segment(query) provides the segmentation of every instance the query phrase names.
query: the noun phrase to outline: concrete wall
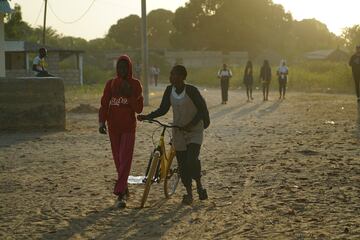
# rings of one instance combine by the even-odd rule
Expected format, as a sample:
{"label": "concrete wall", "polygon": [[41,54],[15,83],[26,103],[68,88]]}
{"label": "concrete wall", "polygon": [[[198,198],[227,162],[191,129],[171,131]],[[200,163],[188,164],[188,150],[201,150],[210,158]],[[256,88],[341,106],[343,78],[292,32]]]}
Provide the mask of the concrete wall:
{"label": "concrete wall", "polygon": [[171,65],[178,64],[182,64],[188,67],[194,68],[213,67],[221,67],[224,62],[231,66],[240,66],[245,65],[248,58],[248,52],[232,52],[224,53],[220,51],[166,51],[164,55],[167,62]]}
{"label": "concrete wall", "polygon": [[59,71],[59,66],[60,58],[59,53],[50,53],[52,54],[48,54],[48,57],[47,55],[45,62],[46,60],[47,67],[46,67],[49,72],[58,71]]}
{"label": "concrete wall", "polygon": [[[49,73],[57,77],[59,77],[63,79],[64,84],[70,85],[75,84],[73,85],[80,84],[80,70],[74,69],[67,69],[65,70],[55,70],[53,71],[49,70]],[[9,78],[28,77],[34,77],[34,75],[33,71],[28,71],[24,69],[21,69],[17,70],[7,70],[5,75]]]}
{"label": "concrete wall", "polygon": [[65,129],[65,108],[64,85],[62,79],[58,78],[36,78],[0,78],[0,130],[17,130],[28,129],[32,130],[49,129],[57,129],[61,130]]}
{"label": "concrete wall", "polygon": [[5,53],[4,48],[5,50],[4,32],[4,19],[5,15],[4,13],[0,13],[0,77],[5,77]]}

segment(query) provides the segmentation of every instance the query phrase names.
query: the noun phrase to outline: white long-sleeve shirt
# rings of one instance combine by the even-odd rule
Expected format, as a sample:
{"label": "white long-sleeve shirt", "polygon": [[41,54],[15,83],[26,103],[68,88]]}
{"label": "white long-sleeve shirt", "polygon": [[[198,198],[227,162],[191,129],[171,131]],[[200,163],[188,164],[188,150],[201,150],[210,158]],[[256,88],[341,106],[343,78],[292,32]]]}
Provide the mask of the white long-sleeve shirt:
{"label": "white long-sleeve shirt", "polygon": [[230,78],[232,77],[232,73],[230,69],[222,69],[218,71],[218,77],[221,78],[226,77]]}

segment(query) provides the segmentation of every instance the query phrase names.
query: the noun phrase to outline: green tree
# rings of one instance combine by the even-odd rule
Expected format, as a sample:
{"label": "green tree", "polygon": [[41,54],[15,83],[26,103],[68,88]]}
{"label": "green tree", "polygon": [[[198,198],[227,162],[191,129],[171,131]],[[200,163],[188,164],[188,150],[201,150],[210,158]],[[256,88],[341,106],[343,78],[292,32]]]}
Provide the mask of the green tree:
{"label": "green tree", "polygon": [[106,38],[110,38],[117,42],[118,43],[128,48],[132,48],[135,49],[140,47],[141,45],[141,20],[139,16],[135,15],[129,15],[128,17],[121,19],[115,24],[111,26],[106,37]]}
{"label": "green tree", "polygon": [[246,50],[251,52],[255,52],[265,48],[273,48],[278,49],[283,47],[283,40],[286,36],[289,29],[292,18],[290,14],[286,13],[281,5],[274,4],[269,0],[259,0],[255,1],[251,0],[212,0],[191,0],[186,6],[178,9],[175,13],[174,24],[176,31],[171,36],[171,42],[176,48],[185,49],[204,49],[230,51],[239,50]]}
{"label": "green tree", "polygon": [[354,51],[355,47],[355,46],[360,44],[360,25],[354,25],[354,26],[346,28],[344,30],[341,36],[345,43],[345,45],[350,51]]}
{"label": "green tree", "polygon": [[224,2],[224,0],[190,0],[185,6],[178,8],[175,12],[173,23],[175,30],[171,33],[170,38],[171,45],[175,48],[180,49],[184,49],[193,50],[206,48],[206,37],[204,36],[207,32],[203,30],[203,25],[205,24],[211,25],[211,27],[215,27],[219,25],[218,23],[214,25],[210,20],[209,17],[214,16],[216,12],[221,6]]}
{"label": "green tree", "polygon": [[23,39],[32,34],[32,28],[29,26],[30,25],[22,20],[21,6],[15,3],[14,12],[11,14],[6,15],[5,22],[5,40],[16,40]]}
{"label": "green tree", "polygon": [[315,19],[305,19],[301,21],[294,21],[292,25],[290,36],[292,36],[287,40],[292,42],[293,44],[292,48],[296,49],[299,52],[313,51],[315,50],[333,48],[337,47],[338,43],[338,39],[335,34],[330,32],[325,24]]}
{"label": "green tree", "polygon": [[174,17],[174,13],[170,11],[162,9],[158,9],[150,12],[147,17],[148,21],[148,30],[149,44],[150,48],[155,49],[162,49],[167,48],[167,49],[171,47],[169,39],[169,34],[170,34],[174,31],[174,27],[172,23]]}

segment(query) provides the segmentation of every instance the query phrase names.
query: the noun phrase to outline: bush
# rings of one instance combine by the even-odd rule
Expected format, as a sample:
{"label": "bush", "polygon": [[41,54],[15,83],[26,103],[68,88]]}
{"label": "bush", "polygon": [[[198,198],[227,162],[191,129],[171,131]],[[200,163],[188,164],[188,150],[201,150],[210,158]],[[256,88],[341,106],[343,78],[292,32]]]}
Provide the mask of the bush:
{"label": "bush", "polygon": [[84,83],[87,84],[92,84],[103,83],[112,78],[116,75],[115,74],[113,70],[105,70],[93,65],[92,66],[86,65],[84,68]]}

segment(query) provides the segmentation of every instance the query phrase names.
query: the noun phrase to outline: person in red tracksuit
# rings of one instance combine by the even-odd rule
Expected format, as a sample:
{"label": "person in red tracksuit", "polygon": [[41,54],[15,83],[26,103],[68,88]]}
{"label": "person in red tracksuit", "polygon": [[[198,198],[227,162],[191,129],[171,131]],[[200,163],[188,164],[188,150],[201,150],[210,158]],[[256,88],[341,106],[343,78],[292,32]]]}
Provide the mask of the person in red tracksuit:
{"label": "person in red tracksuit", "polygon": [[132,76],[132,64],[130,58],[124,54],[118,59],[116,67],[117,75],[114,79],[107,81],[101,100],[101,106],[99,112],[99,131],[102,135],[107,133],[106,124],[107,123],[112,152],[118,176],[118,178],[114,188],[114,194],[118,196],[117,206],[121,208],[126,207],[126,201],[129,195],[127,183],[132,161],[135,139],[136,120],[135,113],[141,113],[143,108],[143,104],[142,87],[139,81]]}

